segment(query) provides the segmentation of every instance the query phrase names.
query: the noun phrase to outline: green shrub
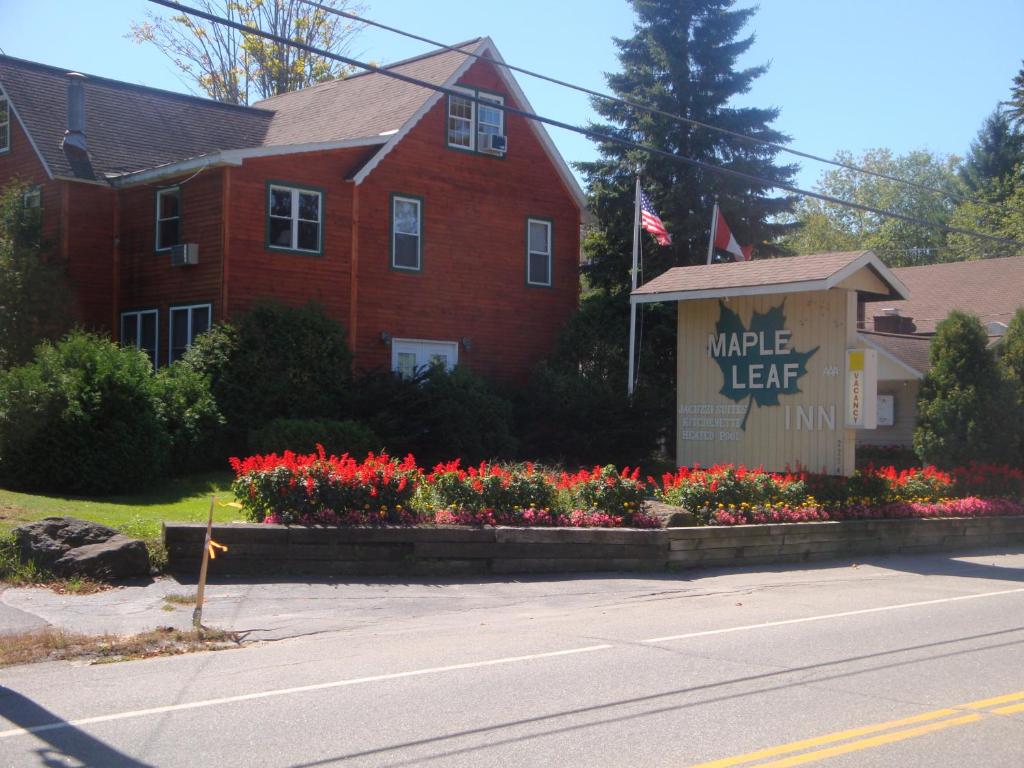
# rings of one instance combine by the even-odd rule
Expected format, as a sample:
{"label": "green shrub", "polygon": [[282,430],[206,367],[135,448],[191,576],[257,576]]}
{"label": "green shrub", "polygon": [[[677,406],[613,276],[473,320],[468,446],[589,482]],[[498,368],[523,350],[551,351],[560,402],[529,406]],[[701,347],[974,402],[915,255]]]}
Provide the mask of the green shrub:
{"label": "green shrub", "polygon": [[602,467],[595,467],[591,470],[582,470],[575,474],[563,473],[558,482],[558,488],[565,497],[563,505],[570,510],[599,511],[631,520],[634,515],[642,512],[642,504],[647,494],[644,483],[638,479],[638,469],[629,474],[626,468],[620,473],[613,464]]}
{"label": "green shrub", "polygon": [[343,418],[349,410],[351,383],[351,355],[347,347],[344,327],[328,317],[315,303],[299,309],[265,301],[256,305],[233,325],[217,326],[198,338],[183,359],[186,365],[210,377],[213,394],[226,420],[234,451],[242,452],[248,431],[260,428],[276,418],[307,419]]}
{"label": "green shrub", "polygon": [[46,342],[37,347],[34,361],[0,374],[0,480],[5,487],[87,494],[111,493],[141,488],[165,471],[170,441],[159,410],[156,381],[147,354],[133,349],[123,349],[111,341],[82,332],[74,332],[56,345]]}
{"label": "green shrub", "polygon": [[1004,371],[987,345],[987,335],[978,318],[959,311],[954,311],[938,325],[930,353],[930,368],[922,382],[918,402],[918,422],[914,436],[915,451],[923,462],[947,468],[972,462],[1013,463],[1019,458],[1021,414],[1018,383]]}
{"label": "green shrub", "polygon": [[486,380],[462,366],[448,372],[438,365],[411,379],[402,379],[391,372],[375,372],[362,377],[353,389],[355,418],[368,424],[382,439],[388,450],[395,455],[413,453],[428,466],[457,455],[468,465],[495,458],[512,458],[518,445],[513,430],[513,408],[509,400],[498,394]]}
{"label": "green shrub", "polygon": [[327,453],[340,456],[346,453],[355,458],[365,457],[369,452],[381,450],[382,443],[369,427],[355,421],[343,421],[324,419],[275,419],[263,427],[249,432],[249,452],[254,454],[283,453],[286,449],[298,453],[314,453],[321,444]]}
{"label": "green shrub", "polygon": [[160,414],[170,442],[169,470],[177,474],[213,468],[223,469],[226,465],[227,452],[223,434],[224,420],[211,393],[209,377],[177,361],[158,372],[155,378],[155,392]]}

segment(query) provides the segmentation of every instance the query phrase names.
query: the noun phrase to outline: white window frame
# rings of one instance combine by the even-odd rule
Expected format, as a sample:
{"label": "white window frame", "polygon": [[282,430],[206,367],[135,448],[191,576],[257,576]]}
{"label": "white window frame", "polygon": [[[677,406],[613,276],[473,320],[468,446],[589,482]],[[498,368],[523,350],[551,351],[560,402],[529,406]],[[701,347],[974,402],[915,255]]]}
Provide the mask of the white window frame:
{"label": "white window frame", "polygon": [[[180,185],[157,190],[156,196],[155,225],[155,250],[159,252],[169,251],[175,245],[182,243],[181,218],[181,211],[182,199]],[[161,243],[161,223],[165,221],[170,221],[177,220],[178,224],[178,242],[165,245]],[[162,198],[173,193],[177,198],[177,216],[162,216]]]}
{"label": "white window frame", "polygon": [[159,366],[160,354],[159,345],[159,309],[144,309],[140,310],[123,311],[120,315],[120,326],[119,330],[121,345],[125,346],[125,336],[124,331],[126,319],[132,318],[135,323],[135,349],[143,350],[141,343],[141,331],[142,316],[152,314],[155,320],[154,347],[151,361],[155,371]]}
{"label": "white window frame", "polygon": [[173,339],[174,327],[173,316],[175,312],[184,311],[188,312],[187,334],[188,342],[185,346],[186,351],[190,348],[194,340],[193,329],[193,315],[195,310],[200,309],[206,309],[209,314],[209,321],[206,329],[212,328],[213,324],[212,303],[198,303],[196,304],[171,306],[168,311],[168,366],[175,361],[172,357],[175,349],[174,338]]}
{"label": "white window frame", "polygon": [[[477,105],[472,99],[477,96],[473,89],[457,86],[453,86],[452,90],[459,91],[469,97],[470,115],[468,119],[469,123],[469,146],[453,142],[449,123],[453,119],[452,110],[452,101],[454,97],[449,95],[447,99],[446,119],[445,128],[447,146],[456,149],[470,151],[476,151]],[[467,120],[467,118],[455,115],[454,119],[461,121]]]}
{"label": "white window frame", "polygon": [[[314,254],[321,254],[323,249],[324,194],[321,190],[282,184],[270,183],[267,188],[267,199],[266,224],[268,236],[267,241],[267,248],[274,250]],[[269,228],[271,219],[285,220],[285,217],[275,216],[271,213],[272,209],[272,198],[274,190],[290,192],[291,198],[291,214],[289,218],[291,225],[291,245],[285,246],[271,243],[269,237]],[[315,248],[311,249],[299,247],[298,243],[299,221],[310,223],[314,220],[300,218],[300,210],[299,199],[301,194],[317,196],[317,243]]]}
{"label": "white window frame", "polygon": [[[485,133],[493,133],[501,136],[505,136],[505,113],[503,109],[496,110],[498,114],[498,121],[497,125],[490,123],[482,123],[480,120],[480,109],[475,110],[476,124],[476,136]],[[503,96],[487,92],[477,91],[476,96],[482,101],[489,101],[504,107],[505,100]],[[495,131],[483,131],[483,125],[498,129]]]}
{"label": "white window frame", "polygon": [[27,210],[39,210],[42,206],[42,187],[38,185],[26,187],[23,192],[22,203],[22,207]]}
{"label": "white window frame", "polygon": [[3,142],[0,146],[0,153],[5,153],[10,150],[11,142],[11,108],[9,100],[5,94],[0,93],[0,130],[3,136]]}
{"label": "white window frame", "polygon": [[[423,228],[423,207],[421,198],[405,195],[393,194],[391,200],[391,267],[397,270],[411,272],[422,272]],[[417,212],[417,232],[415,233],[417,246],[416,255],[416,267],[396,264],[397,248],[397,236],[400,234],[411,237],[413,233],[398,232],[396,227],[397,221],[395,214],[395,209],[398,202],[411,203],[415,204]]]}
{"label": "white window frame", "polygon": [[[526,262],[527,284],[532,286],[551,287],[553,282],[553,227],[551,221],[539,218],[528,218],[526,236]],[[547,257],[547,282],[533,280],[531,276],[531,259],[532,255],[542,255]],[[538,251],[531,248],[530,230],[534,224],[539,224],[545,226],[547,251]]]}
{"label": "white window frame", "polygon": [[396,373],[400,372],[398,363],[400,353],[411,353],[417,356],[414,371],[414,375],[426,370],[438,353],[444,353],[445,363],[445,369],[450,372],[458,363],[458,354],[459,346],[458,342],[449,341],[403,338],[396,338],[391,340],[391,370]]}

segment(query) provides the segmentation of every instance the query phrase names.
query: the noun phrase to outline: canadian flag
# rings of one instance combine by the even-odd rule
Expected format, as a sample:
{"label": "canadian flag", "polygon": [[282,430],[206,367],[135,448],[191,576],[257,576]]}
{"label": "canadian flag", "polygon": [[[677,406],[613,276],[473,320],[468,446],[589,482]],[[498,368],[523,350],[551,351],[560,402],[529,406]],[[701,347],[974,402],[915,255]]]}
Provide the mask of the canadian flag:
{"label": "canadian flag", "polygon": [[[735,261],[750,261],[752,246],[741,247],[733,235],[727,223],[722,215],[716,202],[713,215],[714,225],[713,249],[725,251],[733,255]],[[713,253],[709,253],[708,263],[711,263]]]}

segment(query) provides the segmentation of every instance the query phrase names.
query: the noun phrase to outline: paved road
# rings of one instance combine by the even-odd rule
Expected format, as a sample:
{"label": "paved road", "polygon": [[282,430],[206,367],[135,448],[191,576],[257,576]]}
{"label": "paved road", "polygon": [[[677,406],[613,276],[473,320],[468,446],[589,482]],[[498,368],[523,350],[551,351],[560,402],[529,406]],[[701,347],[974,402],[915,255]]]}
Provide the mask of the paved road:
{"label": "paved road", "polygon": [[[290,618],[273,609],[274,586],[219,585],[220,609],[242,623],[264,618],[275,636],[299,635],[223,652],[108,665],[45,664],[0,670],[0,765],[17,766],[514,766],[792,766],[796,765],[1020,768],[1024,763],[1024,555],[991,553],[979,556],[897,558],[798,570],[706,572],[683,576],[440,583],[281,586],[297,607]],[[318,634],[300,636],[304,622]]]}

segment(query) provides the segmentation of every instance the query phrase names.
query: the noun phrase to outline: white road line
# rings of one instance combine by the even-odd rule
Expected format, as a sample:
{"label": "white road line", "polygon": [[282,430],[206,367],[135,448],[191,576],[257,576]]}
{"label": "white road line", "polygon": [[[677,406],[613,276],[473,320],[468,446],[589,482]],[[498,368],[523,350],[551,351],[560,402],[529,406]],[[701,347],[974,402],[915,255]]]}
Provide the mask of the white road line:
{"label": "white road line", "polygon": [[572,649],[496,659],[371,676],[251,693],[122,712],[67,721],[59,721],[37,726],[0,731],[0,739],[60,729],[215,706],[227,704],[383,681],[414,677],[432,674],[500,665],[579,654],[609,649],[613,645],[603,644]]}
{"label": "white road line", "polygon": [[897,610],[1006,595],[1024,593],[1024,587],[1006,590],[958,596],[910,603],[890,605],[844,612],[769,622],[667,636],[642,640],[640,642],[649,644],[732,633],[780,626],[804,623]]}

